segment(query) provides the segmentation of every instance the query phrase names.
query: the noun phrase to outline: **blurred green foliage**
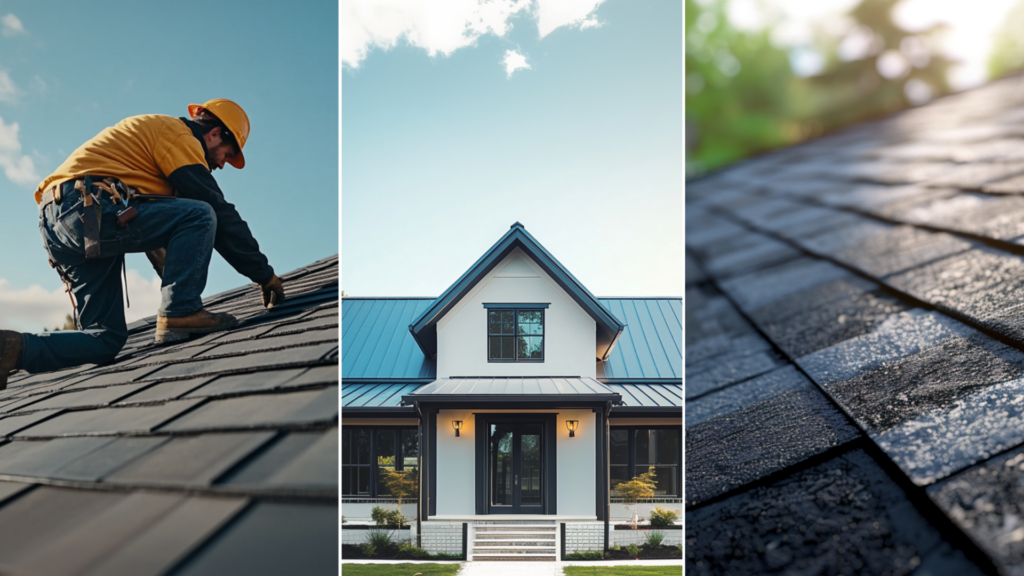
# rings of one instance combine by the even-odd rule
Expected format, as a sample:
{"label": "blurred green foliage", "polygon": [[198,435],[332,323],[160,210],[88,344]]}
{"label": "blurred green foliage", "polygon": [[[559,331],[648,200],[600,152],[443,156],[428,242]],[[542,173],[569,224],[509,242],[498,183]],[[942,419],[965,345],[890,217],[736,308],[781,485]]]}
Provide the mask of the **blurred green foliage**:
{"label": "blurred green foliage", "polygon": [[[687,177],[692,177],[772,148],[792,144],[853,123],[899,110],[949,92],[945,74],[951,62],[940,54],[936,39],[943,27],[910,33],[893,22],[892,9],[901,0],[863,0],[849,12],[838,32],[823,27],[814,31],[814,46],[794,47],[773,44],[771,25],[757,31],[738,30],[727,21],[727,0],[686,1],[686,101]],[[791,64],[791,49],[810,53],[821,63],[821,69],[809,77],[798,77]]]}
{"label": "blurred green foliage", "polygon": [[1016,4],[1007,15],[994,35],[992,51],[988,63],[989,78],[997,78],[1024,67],[1024,36],[1021,32],[1024,28],[1024,1]]}

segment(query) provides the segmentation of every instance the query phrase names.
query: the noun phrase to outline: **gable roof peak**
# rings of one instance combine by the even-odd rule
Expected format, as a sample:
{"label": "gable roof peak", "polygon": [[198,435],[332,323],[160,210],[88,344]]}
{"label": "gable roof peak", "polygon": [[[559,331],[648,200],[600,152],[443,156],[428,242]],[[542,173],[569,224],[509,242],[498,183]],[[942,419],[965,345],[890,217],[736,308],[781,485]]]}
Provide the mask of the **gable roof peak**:
{"label": "gable roof peak", "polygon": [[437,353],[436,324],[440,317],[451,310],[479,281],[515,249],[521,249],[577,303],[597,322],[596,355],[598,359],[606,359],[626,326],[606,308],[526,230],[521,223],[517,222],[453,284],[414,320],[408,328],[426,357],[431,358]]}

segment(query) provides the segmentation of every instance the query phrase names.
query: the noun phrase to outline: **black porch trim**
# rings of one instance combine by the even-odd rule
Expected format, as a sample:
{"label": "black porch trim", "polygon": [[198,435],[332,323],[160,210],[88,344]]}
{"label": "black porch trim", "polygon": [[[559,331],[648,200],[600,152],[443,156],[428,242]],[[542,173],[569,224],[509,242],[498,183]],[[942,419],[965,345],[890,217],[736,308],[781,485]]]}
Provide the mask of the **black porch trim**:
{"label": "black porch trim", "polygon": [[417,418],[416,410],[411,406],[406,407],[352,407],[348,408],[342,407],[341,412],[342,418],[346,417],[353,418]]}
{"label": "black porch trim", "polygon": [[683,414],[683,410],[681,406],[667,407],[646,407],[624,406],[613,407],[609,418],[650,417],[656,416],[663,417],[677,417],[682,418]]}
{"label": "black porch trim", "polygon": [[438,408],[427,407],[425,411],[428,421],[429,451],[430,469],[428,505],[429,516],[436,515],[437,487],[437,424]]}

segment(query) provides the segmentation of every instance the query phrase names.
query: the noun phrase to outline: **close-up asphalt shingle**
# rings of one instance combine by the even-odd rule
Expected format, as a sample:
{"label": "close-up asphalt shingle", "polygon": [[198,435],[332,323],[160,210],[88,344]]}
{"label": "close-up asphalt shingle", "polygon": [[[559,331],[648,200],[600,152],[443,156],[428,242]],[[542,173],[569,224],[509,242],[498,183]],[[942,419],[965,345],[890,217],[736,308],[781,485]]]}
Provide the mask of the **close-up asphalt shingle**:
{"label": "close-up asphalt shingle", "polygon": [[1024,574],[1024,454],[1024,176],[1024,76],[1019,75],[731,166],[687,185],[686,416],[687,436],[687,570],[697,574]]}
{"label": "close-up asphalt shingle", "polygon": [[240,320],[235,328],[168,345],[154,345],[155,317],[131,323],[128,343],[113,362],[42,374],[13,373],[0,399],[0,574],[125,576],[227,574],[337,574],[338,513],[338,259],[336,255],[281,276],[288,299],[269,310],[263,307],[259,287],[249,285],[205,299],[204,306],[213,312],[230,312]]}

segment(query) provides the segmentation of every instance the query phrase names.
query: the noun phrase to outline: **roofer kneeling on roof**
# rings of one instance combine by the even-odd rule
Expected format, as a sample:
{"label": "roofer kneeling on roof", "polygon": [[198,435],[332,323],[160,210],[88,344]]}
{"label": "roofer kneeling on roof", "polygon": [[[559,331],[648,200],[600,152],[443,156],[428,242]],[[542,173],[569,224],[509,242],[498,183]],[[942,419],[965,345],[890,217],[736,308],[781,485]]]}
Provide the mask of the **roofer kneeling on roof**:
{"label": "roofer kneeling on roof", "polygon": [[228,203],[211,173],[228,163],[240,170],[246,164],[242,152],[250,131],[249,119],[241,107],[229,100],[217,99],[188,107],[191,119],[154,115],[132,116],[105,130],[81,146],[37,188],[34,195],[40,209],[40,229],[49,259],[72,295],[77,330],[28,335],[0,329],[0,389],[5,388],[9,372],[17,367],[33,374],[89,363],[110,363],[126,343],[127,332],[121,282],[125,254],[146,252],[162,279],[161,303],[157,318],[156,343],[169,342],[233,327],[238,322],[231,314],[206,312],[201,301],[213,249],[217,250],[235,270],[260,285],[267,309],[284,300],[284,288],[251,232],[232,204]]}

